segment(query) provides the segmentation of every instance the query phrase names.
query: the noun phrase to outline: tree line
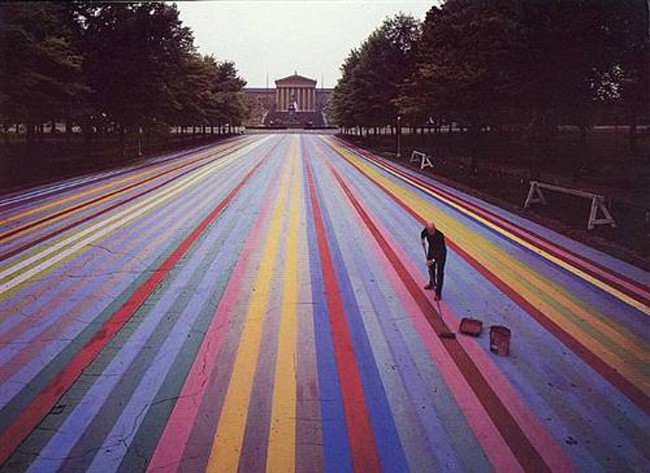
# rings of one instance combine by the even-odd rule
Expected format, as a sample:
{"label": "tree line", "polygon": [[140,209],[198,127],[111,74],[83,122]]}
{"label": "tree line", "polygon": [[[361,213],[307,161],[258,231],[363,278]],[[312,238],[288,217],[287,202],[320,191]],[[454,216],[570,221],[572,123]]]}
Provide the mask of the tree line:
{"label": "tree line", "polygon": [[198,54],[190,28],[183,25],[175,5],[158,2],[105,3],[99,2],[10,2],[0,5],[0,121],[8,144],[10,130],[24,130],[28,142],[43,132],[44,124],[50,124],[53,132],[57,124],[64,124],[64,131],[68,134],[80,129],[86,134],[142,134],[148,138],[150,134],[166,134],[174,127],[181,131],[187,126],[216,127],[241,124],[247,113],[243,92],[244,83],[232,62],[218,61],[215,57]]}
{"label": "tree line", "polygon": [[647,120],[650,86],[648,77],[650,70],[648,30],[648,3],[644,0],[448,0],[440,6],[432,6],[422,23],[403,13],[388,19],[357,48],[352,50],[341,67],[342,76],[335,88],[329,105],[334,119],[343,129],[358,128],[369,130],[395,125],[399,116],[402,123],[416,127],[429,126],[436,128],[454,123],[471,134],[486,130],[517,130],[538,154],[559,125],[576,125],[584,133],[594,122],[598,107],[606,103],[625,106],[632,148],[636,145],[636,127],[640,120]]}

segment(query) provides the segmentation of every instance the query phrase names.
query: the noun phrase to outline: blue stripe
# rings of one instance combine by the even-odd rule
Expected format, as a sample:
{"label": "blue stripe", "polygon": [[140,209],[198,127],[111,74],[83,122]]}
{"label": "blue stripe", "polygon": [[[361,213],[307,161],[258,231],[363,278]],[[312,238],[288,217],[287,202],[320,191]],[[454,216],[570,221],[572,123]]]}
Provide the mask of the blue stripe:
{"label": "blue stripe", "polygon": [[[340,292],[348,319],[348,323],[357,365],[359,369],[365,397],[382,467],[385,471],[408,471],[408,466],[405,454],[392,416],[387,414],[391,412],[383,384],[381,380],[363,323],[340,249],[337,243],[334,229],[327,208],[323,205],[321,209],[322,213],[324,226],[328,237],[330,251],[335,269]],[[330,174],[326,169],[322,173],[315,173],[317,183],[325,175]],[[318,184],[316,193],[322,193]],[[325,202],[321,195],[320,202]],[[331,183],[327,188],[333,188]]]}
{"label": "blue stripe", "polygon": [[306,213],[308,241],[313,307],[313,314],[319,383],[323,442],[323,456],[325,464],[325,471],[336,473],[341,472],[352,472],[351,454],[343,406],[341,391],[336,366],[333,343],[321,270],[322,266],[319,255],[314,219],[311,206],[307,206]]}

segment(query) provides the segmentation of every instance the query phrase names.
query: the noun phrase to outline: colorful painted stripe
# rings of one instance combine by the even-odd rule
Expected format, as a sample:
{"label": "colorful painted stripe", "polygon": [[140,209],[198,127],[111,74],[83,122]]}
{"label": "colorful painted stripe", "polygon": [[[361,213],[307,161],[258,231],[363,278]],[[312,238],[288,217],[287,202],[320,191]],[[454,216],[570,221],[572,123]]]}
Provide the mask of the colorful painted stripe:
{"label": "colorful painted stripe", "polygon": [[[501,290],[506,291],[511,298],[522,306],[541,323],[554,332],[558,337],[591,365],[614,383],[643,409],[650,412],[649,379],[641,374],[648,363],[648,351],[643,348],[648,344],[629,331],[619,336],[620,326],[612,331],[594,315],[596,310],[579,303],[575,305],[573,297],[563,295],[563,289],[548,280],[538,277],[534,271],[509,260],[498,254],[494,246],[482,242],[477,245],[477,239],[473,237],[474,242],[469,244],[467,239],[460,244],[450,239],[449,243]],[[403,199],[403,189],[397,189],[382,178],[378,179],[373,177],[375,183],[379,186],[407,211],[422,222],[429,219],[422,216],[421,210],[427,206],[419,197],[413,196]],[[618,344],[637,358],[635,365],[631,365],[621,358],[611,352],[611,344],[605,343],[613,338]],[[599,327],[601,336],[597,339],[589,334],[578,340],[573,334],[576,329],[585,330],[580,326],[585,318],[589,320],[588,330]],[[354,163],[359,169],[368,172],[368,167],[362,163]],[[579,314],[578,325],[573,321],[575,314]],[[495,268],[495,262],[502,262],[502,268]],[[554,299],[545,298],[548,293],[554,294]],[[463,231],[457,231],[456,235],[463,235]],[[589,345],[591,349],[585,349],[585,344]],[[512,278],[513,274],[518,275],[517,279]],[[544,288],[544,292],[540,292],[539,287]]]}
{"label": "colorful painted stripe", "polygon": [[[0,447],[3,471],[426,471],[645,471],[650,461],[648,396],[650,389],[650,332],[647,312],[648,274],[401,166],[330,137],[306,134],[240,136],[225,143],[152,159],[135,166],[55,183],[0,198],[0,233],[6,236],[0,255]],[[428,278],[418,235],[425,221],[432,219],[445,234],[449,250],[442,302],[422,287]],[[510,356],[497,356],[490,351],[489,326],[504,325],[511,329]],[[462,317],[481,318],[484,332],[476,339],[457,333]]]}

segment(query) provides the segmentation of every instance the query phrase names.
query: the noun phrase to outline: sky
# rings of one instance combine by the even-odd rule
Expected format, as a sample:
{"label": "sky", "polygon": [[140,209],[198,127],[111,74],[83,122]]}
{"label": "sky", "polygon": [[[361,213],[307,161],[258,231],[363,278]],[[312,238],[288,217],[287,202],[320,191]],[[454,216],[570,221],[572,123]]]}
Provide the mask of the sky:
{"label": "sky", "polygon": [[247,81],[247,87],[266,87],[267,77],[269,87],[274,88],[274,80],[296,73],[317,80],[317,87],[334,87],[340,76],[340,67],[352,49],[357,47],[388,17],[392,17],[401,11],[423,20],[427,11],[438,1],[432,0],[406,0],[400,1],[370,0],[221,0],[217,1],[177,2],[183,24],[191,28],[200,53],[214,55],[217,60],[229,60],[234,62],[241,77]]}

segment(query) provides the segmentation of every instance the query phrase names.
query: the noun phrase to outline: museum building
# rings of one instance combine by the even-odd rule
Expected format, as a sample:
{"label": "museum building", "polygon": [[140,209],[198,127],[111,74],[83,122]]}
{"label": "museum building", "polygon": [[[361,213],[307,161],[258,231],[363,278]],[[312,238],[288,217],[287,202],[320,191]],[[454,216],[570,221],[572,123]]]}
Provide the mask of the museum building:
{"label": "museum building", "polygon": [[244,91],[251,114],[247,126],[323,127],[328,125],[327,114],[327,101],[333,89],[317,89],[317,81],[295,74],[275,81],[275,89],[265,88],[245,88]]}

